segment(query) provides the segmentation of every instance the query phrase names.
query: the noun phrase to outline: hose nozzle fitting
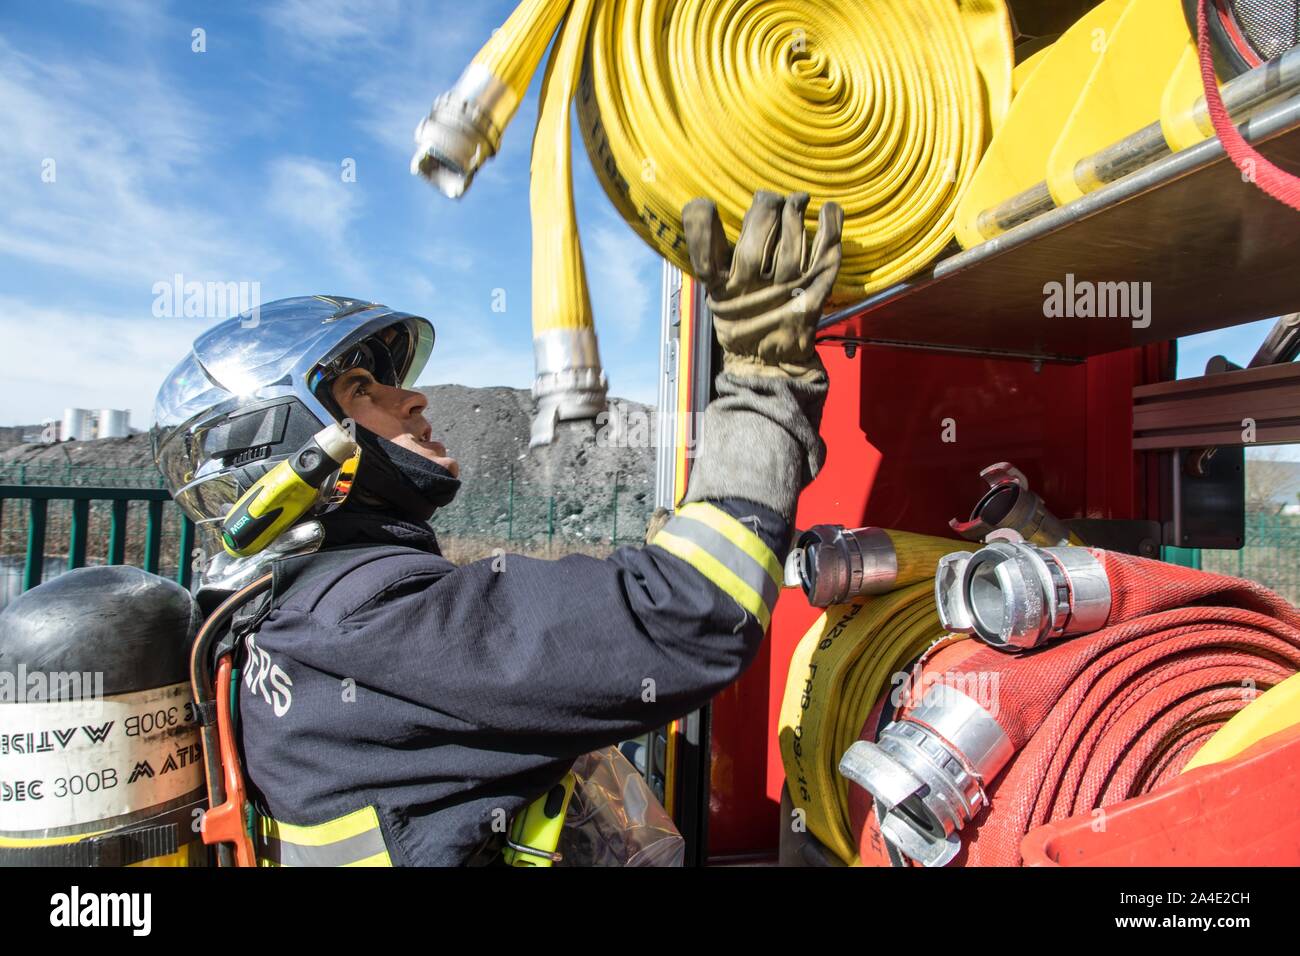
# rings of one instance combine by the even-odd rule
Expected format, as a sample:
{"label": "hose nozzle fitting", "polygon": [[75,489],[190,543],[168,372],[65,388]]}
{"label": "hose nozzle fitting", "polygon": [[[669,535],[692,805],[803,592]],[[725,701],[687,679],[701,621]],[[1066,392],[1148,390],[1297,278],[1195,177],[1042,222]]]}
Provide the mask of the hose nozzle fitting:
{"label": "hose nozzle fitting", "polygon": [[1064,523],[1048,510],[1042,498],[1030,489],[1026,476],[1008,462],[1000,462],[984,469],[979,475],[991,488],[979,501],[967,521],[951,520],[950,527],[965,539],[980,542],[997,530],[1013,530],[1030,543],[1046,547],[1054,547],[1071,543],[1071,533]]}
{"label": "hose nozzle fitting", "polygon": [[601,366],[595,333],[591,328],[552,329],[534,337],[536,373],[533,390],[537,405],[530,436],[530,448],[548,445],[554,440],[555,427],[560,421],[593,419],[606,409],[607,379]]}
{"label": "hose nozzle fitting", "polygon": [[[1111,609],[1111,585],[1101,562],[1089,549],[1078,547],[1040,548],[1022,540],[994,540],[976,553],[951,553],[940,560],[935,582],[936,602],[941,625],[952,633],[969,633],[992,646],[1011,651],[1035,648],[1053,639],[1091,633],[1104,626]],[[998,532],[1008,538],[1015,537],[1013,532]]]}
{"label": "hose nozzle fitting", "polygon": [[944,866],[962,849],[959,833],[989,801],[985,789],[1015,753],[1010,739],[992,714],[967,694],[948,685],[936,685],[928,690],[919,706],[883,729],[877,742],[857,741],[846,751],[839,765],[839,773],[872,794],[882,836],[906,856],[928,867]]}
{"label": "hose nozzle fitting", "polygon": [[842,603],[859,596],[884,594],[894,589],[898,578],[898,559],[894,542],[884,529],[873,527],[850,530],[840,525],[818,525],[801,534],[794,551],[798,581],[812,606],[823,608]]}
{"label": "hose nozzle fitting", "polygon": [[503,130],[518,106],[518,99],[509,86],[480,64],[472,63],[454,86],[435,100],[428,116],[421,121],[414,132],[417,149],[411,161],[411,172],[425,177],[449,198],[460,198],[468,189],[477,170],[499,150]]}

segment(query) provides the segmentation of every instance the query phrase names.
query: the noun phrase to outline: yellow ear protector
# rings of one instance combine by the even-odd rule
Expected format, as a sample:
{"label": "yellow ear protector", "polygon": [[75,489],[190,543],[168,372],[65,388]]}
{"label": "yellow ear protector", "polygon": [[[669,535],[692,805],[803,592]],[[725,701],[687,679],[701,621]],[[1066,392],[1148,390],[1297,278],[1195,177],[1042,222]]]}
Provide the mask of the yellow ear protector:
{"label": "yellow ear protector", "polygon": [[221,536],[224,548],[233,557],[245,557],[260,552],[285,530],[299,520],[317,503],[320,490],[334,472],[339,472],[332,496],[339,501],[347,493],[359,462],[360,450],[354,438],[342,425],[334,423],[318,432],[294,454],[274,466],[236,501],[222,525]]}

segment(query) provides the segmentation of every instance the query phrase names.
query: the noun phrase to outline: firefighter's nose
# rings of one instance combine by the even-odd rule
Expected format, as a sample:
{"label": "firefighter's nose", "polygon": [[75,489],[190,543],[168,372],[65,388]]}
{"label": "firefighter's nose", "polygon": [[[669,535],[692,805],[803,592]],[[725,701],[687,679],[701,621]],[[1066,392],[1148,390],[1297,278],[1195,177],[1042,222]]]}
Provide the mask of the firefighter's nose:
{"label": "firefighter's nose", "polygon": [[415,390],[401,389],[401,410],[404,418],[421,417],[428,404],[427,398],[421,393]]}

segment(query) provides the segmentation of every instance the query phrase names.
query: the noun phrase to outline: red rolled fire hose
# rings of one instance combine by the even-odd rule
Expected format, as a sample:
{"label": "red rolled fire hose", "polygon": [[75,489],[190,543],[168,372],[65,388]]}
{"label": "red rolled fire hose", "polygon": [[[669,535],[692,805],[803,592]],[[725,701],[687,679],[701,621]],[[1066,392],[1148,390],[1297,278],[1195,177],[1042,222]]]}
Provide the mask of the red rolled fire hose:
{"label": "red rolled fire hose", "polygon": [[[991,803],[961,832],[963,851],[950,865],[1019,865],[1021,839],[1033,827],[1108,806],[1150,792],[1178,774],[1205,741],[1256,696],[1300,670],[1300,612],[1271,591],[1251,582],[1115,553],[1097,551],[1111,583],[1112,607],[1104,629],[1016,656],[969,639],[941,647],[923,663],[925,678],[911,683],[919,689],[934,681],[961,687],[975,674],[995,691],[996,719],[1011,739],[1016,754],[987,789]],[[849,811],[864,865],[888,864],[868,793],[852,785]],[[862,739],[874,740],[883,721],[875,713],[863,728]]]}

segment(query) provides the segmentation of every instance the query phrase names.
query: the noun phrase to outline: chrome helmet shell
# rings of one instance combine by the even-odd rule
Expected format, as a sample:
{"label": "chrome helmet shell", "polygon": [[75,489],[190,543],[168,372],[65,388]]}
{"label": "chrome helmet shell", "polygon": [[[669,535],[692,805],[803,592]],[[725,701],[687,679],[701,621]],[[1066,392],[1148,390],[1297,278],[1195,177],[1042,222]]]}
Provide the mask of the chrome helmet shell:
{"label": "chrome helmet shell", "polygon": [[[434,328],[427,319],[357,299],[320,295],[279,299],[220,323],[198,337],[189,352],[165,379],[157,395],[151,440],[155,462],[176,503],[199,526],[201,541],[208,541],[237,498],[278,462],[294,452],[315,433],[338,418],[313,392],[323,370],[372,337],[392,328],[394,384],[410,388],[424,368],[434,344]],[[324,486],[316,515],[342,502],[332,480]]]}

